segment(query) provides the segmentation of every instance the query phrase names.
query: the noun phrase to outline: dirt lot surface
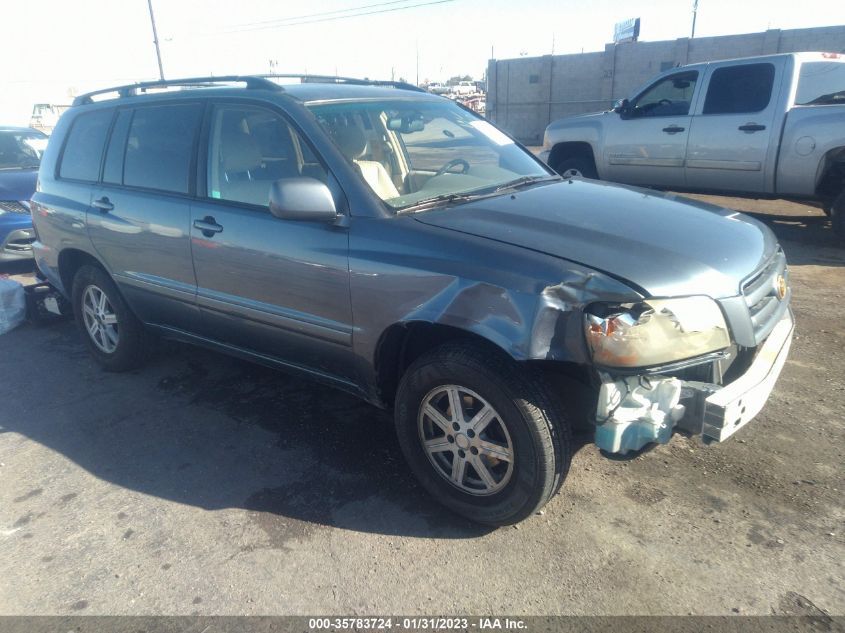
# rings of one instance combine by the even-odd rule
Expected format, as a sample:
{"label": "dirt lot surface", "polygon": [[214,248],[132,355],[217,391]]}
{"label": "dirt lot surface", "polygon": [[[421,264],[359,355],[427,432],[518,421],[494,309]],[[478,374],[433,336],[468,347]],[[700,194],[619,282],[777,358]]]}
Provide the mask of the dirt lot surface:
{"label": "dirt lot surface", "polygon": [[728,443],[707,448],[682,436],[628,461],[606,460],[587,440],[576,454],[568,481],[542,513],[513,528],[490,530],[471,525],[435,505],[413,481],[402,460],[387,415],[349,397],[282,374],[200,350],[173,344],[142,370],[120,375],[104,373],[91,360],[70,321],[40,328],[26,325],[0,338],[0,614],[303,614],[307,613],[682,614],[845,614],[843,475],[845,459],[845,249],[835,241],[822,211],[799,204],[712,198],[721,205],[753,211],[779,234],[790,262],[798,329],[792,352],[770,402],[759,417]]}

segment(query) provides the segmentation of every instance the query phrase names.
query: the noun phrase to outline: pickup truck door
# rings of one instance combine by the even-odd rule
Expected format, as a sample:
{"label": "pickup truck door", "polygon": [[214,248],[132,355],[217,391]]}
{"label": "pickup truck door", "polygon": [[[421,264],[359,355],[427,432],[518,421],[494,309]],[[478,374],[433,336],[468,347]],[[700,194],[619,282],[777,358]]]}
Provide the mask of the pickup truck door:
{"label": "pickup truck door", "polygon": [[202,314],[197,328],[205,338],[255,353],[336,383],[352,383],[355,375],[352,348],[352,318],[349,285],[348,228],[340,223],[280,219],[271,214],[268,207],[271,184],[278,179],[308,177],[333,182],[333,177],[319,162],[300,135],[282,114],[268,107],[241,102],[215,104],[210,113],[206,142],[200,150],[201,184],[191,210],[191,245],[197,281],[197,303]]}
{"label": "pickup truck door", "polygon": [[774,155],[779,137],[776,114],[781,105],[779,95],[784,67],[782,59],[748,64],[726,63],[714,63],[709,66],[705,78],[706,96],[702,99],[693,118],[687,153],[686,168],[687,187],[693,189],[745,192],[766,192],[771,190],[774,166]]}
{"label": "pickup truck door", "polygon": [[633,99],[626,108],[617,113],[611,113],[606,119],[603,168],[600,174],[603,179],[633,184],[682,187],[684,183],[684,162],[691,120],[690,114],[694,103],[699,75],[698,70],[687,70],[662,77]]}

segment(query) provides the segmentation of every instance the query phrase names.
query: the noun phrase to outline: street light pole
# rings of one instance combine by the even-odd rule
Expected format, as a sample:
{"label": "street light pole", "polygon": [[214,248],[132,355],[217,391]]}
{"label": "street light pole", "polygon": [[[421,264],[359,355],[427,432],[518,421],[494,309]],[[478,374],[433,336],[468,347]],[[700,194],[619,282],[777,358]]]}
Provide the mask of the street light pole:
{"label": "street light pole", "polygon": [[163,82],[164,78],[164,75],[160,50],[152,4],[152,0],[147,0],[149,10],[153,33],[160,78]]}
{"label": "street light pole", "polygon": [[691,38],[689,39],[694,39],[695,34],[696,22],[697,12],[699,0],[694,0],[693,7],[693,16],[692,23]]}

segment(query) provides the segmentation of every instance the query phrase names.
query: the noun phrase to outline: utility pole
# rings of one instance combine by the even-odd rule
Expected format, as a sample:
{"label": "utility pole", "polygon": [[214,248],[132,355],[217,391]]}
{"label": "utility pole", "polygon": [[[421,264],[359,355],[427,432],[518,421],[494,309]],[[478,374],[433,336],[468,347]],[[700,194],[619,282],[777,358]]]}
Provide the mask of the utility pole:
{"label": "utility pole", "polygon": [[160,50],[152,4],[152,0],[147,0],[151,21],[155,47],[159,71],[160,79],[164,81],[164,75]]}
{"label": "utility pole", "polygon": [[695,33],[697,13],[699,0],[694,0],[693,5],[693,17],[692,21],[691,38],[689,39],[694,39]]}
{"label": "utility pole", "polygon": [[419,43],[417,39],[416,44],[416,86],[419,86]]}

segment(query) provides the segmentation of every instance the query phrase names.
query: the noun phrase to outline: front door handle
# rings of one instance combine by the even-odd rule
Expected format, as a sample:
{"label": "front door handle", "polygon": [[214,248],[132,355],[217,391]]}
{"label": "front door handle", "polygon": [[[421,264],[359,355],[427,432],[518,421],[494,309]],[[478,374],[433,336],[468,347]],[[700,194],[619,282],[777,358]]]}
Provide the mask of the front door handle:
{"label": "front door handle", "polygon": [[97,199],[92,202],[92,206],[97,209],[104,213],[112,211],[114,209],[114,205],[110,202],[109,198],[104,196],[103,198]]}
{"label": "front door handle", "polygon": [[674,134],[679,133],[685,131],[685,128],[680,126],[675,125],[671,125],[671,126],[663,128],[662,131],[668,134]]}
{"label": "front door handle", "polygon": [[194,228],[202,231],[203,235],[206,237],[213,237],[214,234],[219,233],[223,231],[223,227],[217,223],[215,219],[211,216],[207,216],[201,220],[196,220],[192,223]]}
{"label": "front door handle", "polygon": [[740,126],[737,128],[741,131],[748,132],[753,132],[765,130],[767,126],[753,123],[749,123]]}

